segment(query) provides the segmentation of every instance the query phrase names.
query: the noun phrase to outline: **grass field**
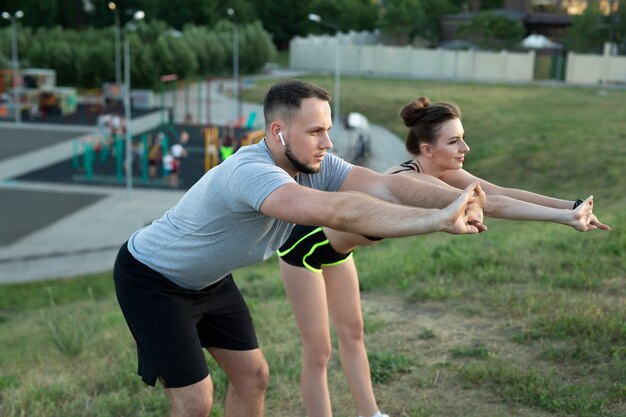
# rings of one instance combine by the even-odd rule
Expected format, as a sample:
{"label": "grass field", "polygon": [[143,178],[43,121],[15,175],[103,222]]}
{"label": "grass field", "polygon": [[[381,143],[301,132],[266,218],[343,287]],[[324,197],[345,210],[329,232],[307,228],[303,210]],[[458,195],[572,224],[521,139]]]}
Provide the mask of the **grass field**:
{"label": "grass field", "polygon": [[[626,175],[626,91],[538,86],[509,86],[356,78],[343,78],[342,83],[342,112],[358,111],[402,136],[405,132],[396,114],[402,105],[423,93],[433,100],[449,100],[461,105],[467,140],[472,150],[465,163],[468,170],[502,185],[513,186],[571,199],[595,195],[597,217],[614,227],[610,233],[579,233],[559,225],[488,220],[489,232],[478,236],[435,235],[382,241],[377,245],[357,250],[355,258],[360,271],[367,343],[379,407],[393,417],[626,416]],[[30,416],[162,416],[168,408],[163,391],[144,387],[135,374],[134,346],[114,297],[110,270],[102,274],[74,279],[0,287],[0,413],[3,417]],[[281,284],[275,258],[237,272],[236,278],[251,307],[261,344],[272,369],[271,385],[267,397],[267,416],[304,416],[299,393],[300,346],[297,331]],[[357,414],[335,354],[328,372],[336,417],[352,417]],[[213,365],[217,402],[212,415],[221,416],[226,383],[223,373]],[[272,82],[267,81],[246,92],[246,100],[259,100]],[[308,78],[332,90],[332,78]]]}

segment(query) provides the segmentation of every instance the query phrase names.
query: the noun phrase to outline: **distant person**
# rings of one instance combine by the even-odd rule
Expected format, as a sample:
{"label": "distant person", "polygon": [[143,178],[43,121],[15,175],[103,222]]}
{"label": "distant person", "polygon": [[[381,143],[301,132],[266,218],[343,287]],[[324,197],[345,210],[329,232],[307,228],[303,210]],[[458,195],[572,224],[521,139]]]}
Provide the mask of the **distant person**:
{"label": "distant person", "polygon": [[164,166],[167,165],[168,175],[168,183],[171,188],[178,188],[179,184],[180,173],[182,168],[182,160],[188,156],[188,152],[185,146],[189,139],[188,132],[182,131],[178,142],[171,146],[170,151],[164,158],[163,162]]}
{"label": "distant person", "polygon": [[367,143],[363,134],[360,134],[355,144],[355,154],[354,158],[353,163],[357,165],[365,165],[366,159]]}
{"label": "distant person", "polygon": [[171,152],[174,157],[179,160],[188,157],[188,152],[187,147],[189,140],[189,135],[187,131],[182,131],[178,140],[171,148]]}
{"label": "distant person", "polygon": [[[229,382],[224,415],[254,417],[263,415],[265,393],[268,383],[268,366],[258,345],[249,310],[232,277],[231,271],[268,258],[282,245],[296,223],[328,226],[347,231],[382,237],[395,237],[442,231],[450,233],[477,233],[487,229],[481,222],[484,194],[477,184],[460,191],[434,185],[403,176],[388,176],[350,164],[327,152],[333,146],[328,134],[332,124],[329,93],[318,86],[298,80],[283,80],[269,88],[264,103],[266,137],[260,143],[244,147],[208,172],[162,217],[134,233],[119,251],[113,273],[118,301],[137,345],[138,371],[145,383],[153,386],[158,379],[163,383],[170,405],[170,416],[208,416],[213,403],[213,384],[203,352],[204,346],[224,370]],[[444,209],[424,209],[413,206],[440,207]]]}
{"label": "distant person", "polygon": [[162,161],[164,174],[167,184],[171,188],[177,188],[179,184],[179,175],[181,164],[180,160],[175,157],[170,148],[165,154]]}
{"label": "distant person", "polygon": [[118,149],[118,141],[124,140],[125,128],[125,124],[122,118],[118,115],[112,114],[109,120],[109,147],[112,156],[116,156]]}
{"label": "distant person", "polygon": [[38,102],[32,102],[29,108],[29,116],[30,120],[35,120],[40,117],[40,113],[39,104]]}
{"label": "distant person", "polygon": [[152,136],[150,137],[154,139],[149,147],[148,154],[148,175],[150,179],[155,179],[158,173],[158,169],[162,162],[163,156],[163,149],[162,145],[163,143],[164,135],[161,131],[156,137]]}
{"label": "distant person", "polygon": [[143,164],[143,160],[145,149],[143,140],[132,141],[132,151],[133,157],[132,162],[136,167],[138,171],[141,171]]}
{"label": "distant person", "polygon": [[112,116],[109,114],[103,114],[98,117],[97,121],[98,135],[100,136],[103,149],[105,146],[109,153],[111,153],[112,139],[111,120]]}
{"label": "distant person", "polygon": [[227,134],[224,140],[219,149],[220,163],[222,162],[231,156],[232,156],[235,151],[235,147],[233,142],[233,138],[231,134],[229,134],[231,133]]}
{"label": "distant person", "polygon": [[[331,348],[328,312],[330,312],[339,341],[340,360],[361,416],[380,416],[372,387],[369,364],[365,346],[357,270],[352,255],[354,247],[371,245],[380,239],[374,237],[342,232],[323,227],[297,225],[288,240],[279,250],[281,276],[299,328],[304,347],[301,387],[304,404],[309,416],[331,416],[331,403],[326,377]],[[403,107],[400,115],[408,129],[406,148],[415,158],[387,170],[395,180],[403,182],[408,178],[430,181],[439,185],[461,189],[478,181],[488,197],[484,211],[487,216],[513,220],[531,220],[548,221],[570,226],[579,231],[611,229],[599,221],[592,212],[593,202],[591,196],[585,200],[564,200],[544,196],[527,191],[497,186],[462,169],[465,157],[470,149],[466,142],[459,109],[450,103],[432,103],[424,96]]]}

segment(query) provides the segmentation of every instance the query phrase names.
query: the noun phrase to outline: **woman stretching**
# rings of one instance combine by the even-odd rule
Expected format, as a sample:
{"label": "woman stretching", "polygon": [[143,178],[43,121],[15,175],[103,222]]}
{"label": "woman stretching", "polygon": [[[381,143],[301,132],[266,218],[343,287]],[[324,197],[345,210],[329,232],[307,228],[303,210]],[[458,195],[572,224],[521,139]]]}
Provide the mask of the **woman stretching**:
{"label": "woman stretching", "polygon": [[[357,273],[351,251],[357,246],[370,245],[379,239],[312,226],[296,226],[288,240],[278,251],[281,276],[298,325],[303,343],[303,364],[301,376],[301,390],[305,408],[310,417],[332,417],[331,405],[327,382],[327,366],[332,350],[328,316],[329,312],[339,339],[340,361],[361,417],[380,417],[387,416],[379,411],[373,391],[368,360],[364,342],[363,322]],[[487,197],[484,215],[513,220],[550,221],[570,226],[579,231],[599,229],[611,230],[592,214],[593,203],[592,196],[584,200],[569,201],[545,196],[523,190],[501,187],[474,176],[462,168],[465,157],[470,149],[465,141],[460,110],[450,103],[432,103],[424,96],[406,105],[401,111],[401,116],[408,129],[406,148],[415,158],[389,169],[388,174],[406,175],[462,189],[478,180]]]}

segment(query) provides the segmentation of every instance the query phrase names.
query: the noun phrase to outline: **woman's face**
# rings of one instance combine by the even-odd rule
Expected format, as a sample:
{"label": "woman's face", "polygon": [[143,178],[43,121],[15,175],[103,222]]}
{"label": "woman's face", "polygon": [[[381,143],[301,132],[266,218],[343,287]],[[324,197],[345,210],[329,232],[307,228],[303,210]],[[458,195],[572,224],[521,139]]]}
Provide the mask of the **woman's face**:
{"label": "woman's face", "polygon": [[461,121],[457,118],[453,118],[443,123],[435,146],[431,147],[431,151],[430,155],[431,159],[440,169],[445,170],[458,169],[462,168],[465,155],[470,149],[464,139],[464,131]]}

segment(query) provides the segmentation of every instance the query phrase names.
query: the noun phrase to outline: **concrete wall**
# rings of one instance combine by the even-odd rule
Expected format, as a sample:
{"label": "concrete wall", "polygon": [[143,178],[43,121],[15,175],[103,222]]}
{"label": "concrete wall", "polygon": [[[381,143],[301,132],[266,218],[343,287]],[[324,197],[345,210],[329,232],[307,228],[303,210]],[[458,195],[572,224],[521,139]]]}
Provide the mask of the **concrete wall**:
{"label": "concrete wall", "polygon": [[334,72],[337,52],[339,55],[340,69],[343,74],[392,76],[414,78],[510,81],[532,81],[534,64],[534,52],[508,52],[464,51],[437,49],[421,49],[408,46],[358,45],[350,44],[334,37],[326,36],[312,39],[295,37],[290,43],[290,69]]}
{"label": "concrete wall", "polygon": [[[379,44],[354,44],[340,33],[339,38],[331,36],[319,36],[308,38],[295,37],[290,44],[290,68],[295,70],[324,71],[334,72],[338,52],[341,73],[355,75],[373,75],[404,78],[512,82],[525,82],[534,80],[535,52],[494,52],[467,50],[421,49],[408,46],[386,46]],[[569,53],[567,57],[565,82],[576,84],[626,84],[626,57],[613,55],[607,46],[603,55],[588,55]]]}
{"label": "concrete wall", "polygon": [[581,84],[622,84],[626,83],[626,57],[622,56],[612,55],[610,45],[606,43],[603,55],[577,54],[569,52],[567,56],[566,82]]}

